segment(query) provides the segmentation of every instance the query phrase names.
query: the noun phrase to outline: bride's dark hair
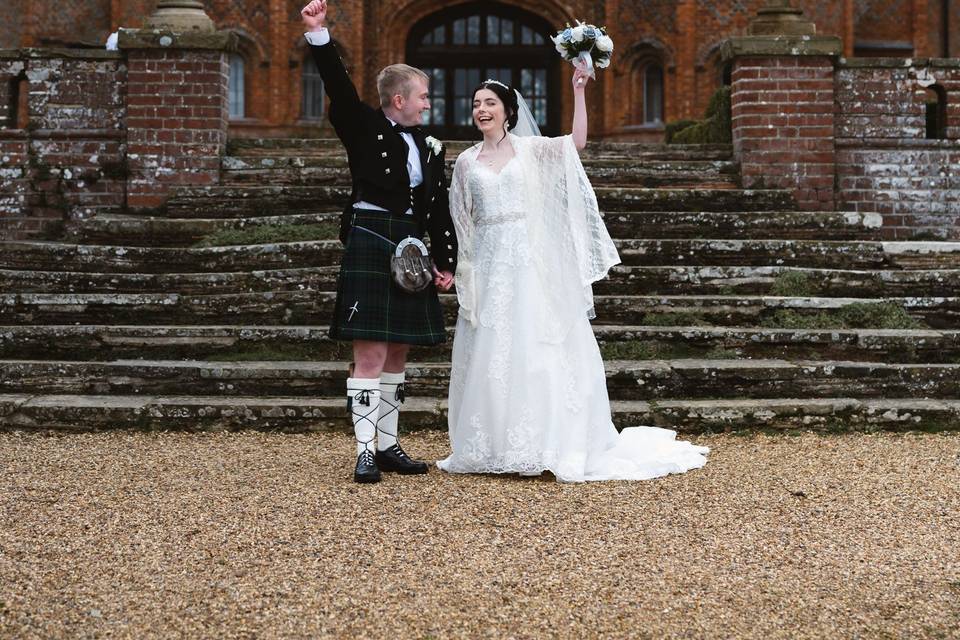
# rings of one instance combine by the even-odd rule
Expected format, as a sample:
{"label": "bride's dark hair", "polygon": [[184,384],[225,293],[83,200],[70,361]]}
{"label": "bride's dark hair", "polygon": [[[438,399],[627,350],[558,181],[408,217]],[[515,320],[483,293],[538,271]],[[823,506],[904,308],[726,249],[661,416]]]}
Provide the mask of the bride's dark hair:
{"label": "bride's dark hair", "polygon": [[[510,87],[498,82],[485,81],[476,87],[473,93],[474,100],[478,91],[485,89],[489,90],[495,93],[504,105],[505,108],[507,131],[514,129],[517,125],[519,112],[519,105],[516,92]],[[506,136],[506,130],[503,135]]]}

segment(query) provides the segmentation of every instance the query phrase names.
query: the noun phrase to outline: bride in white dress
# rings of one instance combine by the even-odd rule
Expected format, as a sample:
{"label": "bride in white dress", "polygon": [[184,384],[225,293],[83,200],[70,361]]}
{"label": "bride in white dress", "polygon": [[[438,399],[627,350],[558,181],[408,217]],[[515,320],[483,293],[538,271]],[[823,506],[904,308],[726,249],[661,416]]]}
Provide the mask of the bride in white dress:
{"label": "bride in white dress", "polygon": [[596,198],[577,153],[586,145],[587,120],[584,92],[589,77],[577,70],[574,75],[575,113],[572,136],[542,138],[520,95],[500,82],[487,80],[474,92],[473,119],[485,139],[458,156],[450,189],[450,206],[460,245],[456,281],[460,307],[453,348],[449,403],[449,432],[452,454],[437,463],[441,470],[458,473],[517,473],[534,476],[549,470],[561,481],[648,479],[704,466],[708,449],[675,439],[675,432],[653,427],[629,427],[618,433],[612,422],[603,361],[588,318],[593,317],[592,283],[602,278],[620,258],[598,212]]}

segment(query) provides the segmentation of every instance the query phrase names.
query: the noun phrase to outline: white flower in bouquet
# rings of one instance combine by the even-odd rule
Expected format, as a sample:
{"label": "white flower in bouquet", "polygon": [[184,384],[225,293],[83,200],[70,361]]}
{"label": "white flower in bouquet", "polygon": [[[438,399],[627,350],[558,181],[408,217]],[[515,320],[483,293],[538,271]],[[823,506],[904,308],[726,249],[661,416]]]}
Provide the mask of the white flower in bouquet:
{"label": "white flower in bouquet", "polygon": [[555,44],[557,50],[565,59],[584,71],[591,77],[595,77],[595,68],[605,68],[609,67],[614,44],[612,39],[607,34],[605,28],[577,21],[576,26],[568,26],[550,38]]}

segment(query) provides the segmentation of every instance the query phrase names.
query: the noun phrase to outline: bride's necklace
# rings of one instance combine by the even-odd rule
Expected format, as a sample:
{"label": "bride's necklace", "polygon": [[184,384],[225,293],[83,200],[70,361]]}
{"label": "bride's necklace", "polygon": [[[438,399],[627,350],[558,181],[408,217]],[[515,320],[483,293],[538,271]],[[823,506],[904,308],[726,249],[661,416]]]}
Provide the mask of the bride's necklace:
{"label": "bride's necklace", "polygon": [[482,147],[480,152],[486,154],[485,160],[488,167],[493,167],[499,158],[495,153],[488,150],[485,151]]}

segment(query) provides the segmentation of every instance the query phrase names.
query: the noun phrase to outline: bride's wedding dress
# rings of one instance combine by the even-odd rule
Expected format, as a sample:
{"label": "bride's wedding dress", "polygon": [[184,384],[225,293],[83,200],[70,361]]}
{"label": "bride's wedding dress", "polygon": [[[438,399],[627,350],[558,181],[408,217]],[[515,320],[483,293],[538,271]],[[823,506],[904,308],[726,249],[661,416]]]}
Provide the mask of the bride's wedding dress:
{"label": "bride's wedding dress", "polygon": [[[708,449],[675,439],[675,431],[650,427],[630,427],[618,433],[612,422],[603,362],[588,317],[593,303],[589,285],[620,260],[596,209],[596,200],[570,138],[521,138],[510,136],[516,155],[497,173],[476,161],[479,145],[464,152],[458,159],[449,197],[461,247],[457,284],[460,309],[453,348],[449,403],[449,435],[453,454],[436,464],[446,472],[539,473],[549,469],[559,480],[571,482],[622,479],[648,479],[704,466]],[[551,208],[548,213],[530,207]]]}

